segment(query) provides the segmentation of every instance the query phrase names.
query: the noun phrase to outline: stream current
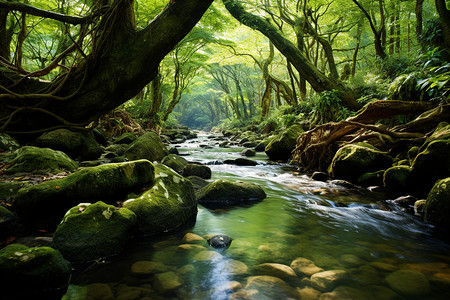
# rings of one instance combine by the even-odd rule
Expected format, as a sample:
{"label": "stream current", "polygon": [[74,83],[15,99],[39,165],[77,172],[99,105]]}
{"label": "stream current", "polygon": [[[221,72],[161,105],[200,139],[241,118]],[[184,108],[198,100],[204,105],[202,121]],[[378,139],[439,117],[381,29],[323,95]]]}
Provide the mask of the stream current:
{"label": "stream current", "polygon": [[[81,290],[87,286],[105,290],[109,296],[88,299],[286,299],[405,299],[450,299],[450,244],[434,232],[434,228],[414,216],[399,209],[387,209],[389,200],[384,194],[371,192],[365,189],[351,190],[330,182],[315,181],[288,165],[270,162],[264,152],[250,158],[258,162],[258,166],[241,166],[221,164],[226,159],[240,158],[241,147],[220,148],[216,140],[201,132],[198,138],[175,146],[188,161],[206,163],[212,170],[212,181],[218,179],[252,182],[262,186],[268,198],[254,204],[210,211],[199,204],[195,224],[175,234],[151,239],[139,239],[129,246],[123,254],[105,262],[99,262],[73,276],[71,285],[64,299],[83,299]],[[342,280],[330,282],[325,280],[323,287],[313,282],[311,275],[299,274],[297,279],[285,278],[279,274],[271,274],[257,265],[268,263],[290,265],[297,258],[307,259],[316,267],[324,271],[335,270],[346,271]],[[230,248],[220,251],[207,246],[206,242],[179,247],[187,243],[181,239],[188,232],[202,237],[209,234],[225,234],[233,238]],[[408,282],[408,277],[396,279],[401,284],[411,287],[407,292],[397,290],[387,278],[398,270],[409,270],[421,272],[426,278],[426,282]],[[145,261],[152,271],[148,274],[136,273],[136,267]],[[284,282],[267,277],[252,277],[260,275],[270,275],[283,277]],[[203,145],[211,145],[212,149],[204,149]],[[155,281],[169,281],[162,284]]]}

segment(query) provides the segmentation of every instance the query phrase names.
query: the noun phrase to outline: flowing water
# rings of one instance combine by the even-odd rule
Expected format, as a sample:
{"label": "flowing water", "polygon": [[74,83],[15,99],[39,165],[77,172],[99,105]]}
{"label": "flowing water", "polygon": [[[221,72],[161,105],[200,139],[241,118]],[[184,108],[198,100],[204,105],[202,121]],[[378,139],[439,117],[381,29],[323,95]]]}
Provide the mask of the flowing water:
{"label": "flowing water", "polygon": [[[222,160],[239,158],[242,148],[219,148],[216,142],[205,135],[178,145],[180,153],[186,155],[186,160],[207,163],[212,170],[212,179],[240,180],[259,184],[267,194],[267,198],[254,204],[226,209],[209,210],[200,205],[195,224],[179,233],[150,240],[140,239],[128,248],[123,255],[106,262],[99,262],[74,276],[65,299],[83,299],[87,293],[101,295],[102,299],[282,299],[290,298],[309,299],[348,299],[450,299],[450,245],[434,233],[434,229],[416,217],[401,210],[387,210],[384,195],[362,190],[350,190],[330,182],[319,182],[299,173],[289,165],[271,163],[263,152],[252,158],[258,162],[258,166],[241,166],[221,164]],[[295,278],[273,268],[257,266],[266,263],[275,263],[289,266],[297,258],[308,259],[309,266],[335,272],[340,279],[315,279],[309,274],[299,274]],[[209,247],[205,241],[187,244],[182,239],[187,232],[202,236],[220,233],[233,238],[230,248],[220,251]],[[269,277],[251,277],[259,275],[271,275],[282,278],[283,281]],[[139,266],[147,266],[147,272],[137,271]],[[214,145],[212,149],[201,148],[202,144]],[[398,270],[410,270],[406,275]],[[396,280],[397,287],[391,283]]]}

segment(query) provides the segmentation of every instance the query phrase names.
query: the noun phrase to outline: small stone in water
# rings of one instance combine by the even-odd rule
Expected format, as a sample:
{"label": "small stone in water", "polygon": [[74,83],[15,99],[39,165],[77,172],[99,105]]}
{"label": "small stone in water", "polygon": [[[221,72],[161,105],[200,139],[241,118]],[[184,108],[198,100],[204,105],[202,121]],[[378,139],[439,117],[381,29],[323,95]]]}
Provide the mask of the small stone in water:
{"label": "small stone in water", "polygon": [[230,245],[232,240],[233,239],[225,235],[217,235],[209,239],[208,240],[208,244],[213,247],[216,248],[228,248]]}

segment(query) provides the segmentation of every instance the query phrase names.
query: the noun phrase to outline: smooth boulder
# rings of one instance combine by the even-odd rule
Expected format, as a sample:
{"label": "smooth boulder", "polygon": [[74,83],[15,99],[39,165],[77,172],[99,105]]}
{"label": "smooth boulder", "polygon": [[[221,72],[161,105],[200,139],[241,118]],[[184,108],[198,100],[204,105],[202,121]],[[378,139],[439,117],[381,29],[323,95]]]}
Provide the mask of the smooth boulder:
{"label": "smooth boulder", "polygon": [[424,214],[425,220],[433,224],[439,225],[442,229],[446,230],[450,230],[450,177],[437,181],[436,183],[428,195],[425,203],[424,210]]}
{"label": "smooth boulder", "polygon": [[291,152],[295,149],[297,141],[298,136],[304,132],[304,131],[301,125],[293,125],[272,139],[269,143],[265,148],[265,152],[270,159],[275,160],[280,160],[287,161],[291,156]]}
{"label": "smooth boulder", "polygon": [[92,132],[85,132],[73,131],[66,129],[58,129],[43,134],[35,140],[35,144],[40,147],[45,147],[62,151],[74,159],[78,158],[84,160],[90,160],[97,159],[101,155],[102,151],[101,147],[95,139]]}
{"label": "smooth boulder", "polygon": [[189,163],[184,167],[184,168],[182,172],[183,176],[187,177],[192,176],[197,176],[204,179],[210,179],[212,174],[211,173],[211,169],[207,166],[199,164]]}
{"label": "smooth boulder", "polygon": [[31,146],[23,146],[15,152],[16,156],[12,161],[12,166],[7,169],[7,173],[24,172],[53,173],[55,174],[63,171],[67,171],[71,172],[75,171],[78,167],[77,163],[68,156],[64,152],[53,150],[49,148],[42,148]]}
{"label": "smooth boulder", "polygon": [[400,166],[395,166],[390,168],[386,170],[383,176],[383,183],[386,191],[392,194],[402,194],[407,193],[410,189],[410,179],[411,167],[402,165]]}
{"label": "smooth boulder", "polygon": [[47,228],[57,226],[66,212],[71,208],[79,203],[85,202],[100,201],[108,203],[115,203],[115,201],[124,199],[129,192],[140,190],[143,186],[151,184],[154,179],[154,165],[147,160],[140,160],[131,162],[111,164],[107,164],[94,167],[85,168],[70,175],[64,178],[49,181],[20,189],[17,193],[12,208],[18,215],[26,225],[34,228],[39,227]]}
{"label": "smooth boulder", "polygon": [[183,170],[188,163],[188,161],[184,158],[178,155],[174,154],[169,154],[162,159],[161,163],[171,168],[177,172],[178,174],[182,174]]}
{"label": "smooth boulder", "polygon": [[86,262],[105,257],[119,254],[123,249],[129,239],[132,235],[137,222],[135,213],[125,208],[118,209],[112,205],[108,205],[100,201],[93,204],[81,204],[69,210],[57,228],[54,234],[53,247],[59,250],[65,258],[72,262]]}
{"label": "smooth boulder", "polygon": [[204,206],[210,208],[216,208],[257,202],[263,200],[267,195],[261,187],[253,183],[248,183],[240,181],[233,182],[224,180],[216,180],[198,191],[197,196],[198,202]]}
{"label": "smooth boulder", "polygon": [[125,152],[123,156],[130,160],[146,159],[152,162],[157,161],[161,161],[165,156],[169,154],[168,151],[157,134],[153,132],[147,132],[141,136],[131,143]]}
{"label": "smooth boulder", "polygon": [[59,251],[49,247],[38,247],[30,248],[24,245],[18,244],[11,244],[0,250],[0,258],[1,290],[1,295],[7,299],[60,299],[67,289],[71,275],[71,264],[63,257]]}
{"label": "smooth boulder", "polygon": [[386,169],[392,165],[392,158],[387,153],[380,151],[375,148],[358,145],[354,144],[350,144],[340,148],[336,153],[329,167],[328,172],[330,176],[334,178],[347,180],[351,182],[357,182],[358,178],[365,173],[374,172],[379,170]]}
{"label": "smooth boulder", "polygon": [[184,226],[193,220],[197,213],[197,203],[193,187],[190,181],[180,175],[170,168],[162,164],[155,164],[155,181],[153,186],[138,197],[124,202],[123,207],[128,208],[136,214],[140,232],[145,235],[154,235],[166,232],[174,231]]}
{"label": "smooth boulder", "polygon": [[427,295],[431,291],[429,282],[425,275],[418,271],[405,269],[396,271],[390,274],[385,278],[388,285],[396,292],[405,297],[419,297]]}

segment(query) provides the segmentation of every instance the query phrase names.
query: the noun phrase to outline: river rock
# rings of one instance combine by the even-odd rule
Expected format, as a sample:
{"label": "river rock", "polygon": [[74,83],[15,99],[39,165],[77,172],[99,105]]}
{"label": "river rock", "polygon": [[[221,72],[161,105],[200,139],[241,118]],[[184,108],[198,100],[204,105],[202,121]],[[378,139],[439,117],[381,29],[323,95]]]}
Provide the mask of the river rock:
{"label": "river rock", "polygon": [[7,134],[5,133],[0,133],[0,152],[1,150],[6,151],[13,151],[19,148],[20,148],[20,146],[19,142]]}
{"label": "river rock", "polygon": [[9,299],[33,299],[37,298],[54,299],[59,299],[65,294],[71,275],[71,266],[69,262],[65,260],[59,251],[49,247],[36,247],[30,248],[20,244],[10,244],[0,250],[0,270],[2,291],[1,289],[2,298]]}
{"label": "river rock", "polygon": [[135,134],[131,132],[126,132],[122,134],[113,141],[113,144],[130,144],[136,140],[137,138]]}
{"label": "river rock", "polygon": [[192,184],[195,191],[197,191],[209,184],[209,182],[202,178],[197,176],[188,176],[187,178]]}
{"label": "river rock", "polygon": [[233,182],[222,180],[216,180],[198,191],[197,196],[198,202],[204,206],[210,208],[226,207],[229,206],[255,202],[263,200],[266,196],[264,190],[259,186],[255,184],[242,182],[241,181]]}
{"label": "river rock", "polygon": [[155,275],[154,283],[153,287],[154,285],[155,290],[159,293],[163,295],[168,295],[172,294],[180,287],[184,284],[184,280],[175,273],[173,272],[166,272],[159,274]]}
{"label": "river rock", "polygon": [[256,155],[256,151],[253,149],[246,149],[242,150],[240,154],[244,156],[251,157],[249,156],[254,156]]}
{"label": "river rock", "polygon": [[437,181],[436,183],[428,195],[425,203],[424,210],[424,216],[427,221],[434,224],[439,225],[442,229],[446,230],[450,230],[450,217],[449,219],[450,211],[450,177]]}
{"label": "river rock", "polygon": [[298,136],[304,132],[304,131],[301,125],[293,125],[272,139],[269,144],[265,148],[265,152],[270,159],[275,160],[281,160],[286,161],[291,157],[291,153],[296,146]]}
{"label": "river rock", "polygon": [[297,279],[297,275],[292,268],[286,265],[281,264],[277,263],[265,263],[257,265],[254,269],[254,272],[259,275],[267,275],[277,277],[284,280],[289,281],[293,281],[291,280]]}
{"label": "river rock", "polygon": [[374,299],[371,294],[364,289],[364,290],[357,289],[352,287],[344,286],[339,286],[331,292],[321,294],[319,300],[343,300],[364,299]]}
{"label": "river rock", "polygon": [[154,185],[135,199],[131,199],[124,202],[123,207],[130,209],[137,215],[139,230],[146,235],[153,235],[176,230],[184,226],[193,220],[197,213],[197,203],[193,187],[190,181],[186,179],[168,167],[162,164],[155,164],[155,178]]}
{"label": "river rock", "polygon": [[224,265],[223,270],[224,268],[224,272],[234,275],[240,275],[247,274],[248,272],[248,266],[244,263],[240,261],[231,259],[227,260],[222,261]]}
{"label": "river rock", "polygon": [[26,172],[51,173],[56,174],[65,171],[74,172],[78,167],[77,163],[70,158],[63,152],[53,150],[49,148],[42,148],[31,146],[23,146],[15,152],[15,157],[11,162],[12,166],[7,169],[7,173]]}
{"label": "river rock", "polygon": [[264,140],[259,142],[258,142],[254,149],[257,152],[261,152],[265,151],[266,146],[269,144],[270,140]]}
{"label": "river rock", "polygon": [[85,262],[108,256],[119,254],[123,249],[129,238],[132,234],[136,225],[136,215],[131,211],[125,208],[117,209],[113,206],[99,201],[93,204],[81,204],[69,210],[54,233],[53,247],[61,251],[65,258],[72,262]]}
{"label": "river rock", "polygon": [[312,287],[324,292],[333,290],[335,287],[345,279],[347,272],[344,270],[329,270],[313,274],[310,279],[310,280]]}
{"label": "river rock", "polygon": [[68,300],[75,299],[79,299],[81,294],[84,299],[90,299],[113,300],[117,300],[111,288],[108,284],[104,283],[93,283],[86,285],[80,285],[70,284],[68,289],[66,295],[64,295],[63,299]]}
{"label": "river rock", "polygon": [[412,164],[411,168],[411,183],[415,189],[421,190],[420,197],[424,193],[428,193],[438,179],[446,178],[450,176],[450,156],[447,154],[450,153],[450,140],[437,140],[429,143],[427,147],[417,155]]}
{"label": "river rock", "polygon": [[147,159],[152,162],[155,161],[161,161],[165,156],[169,154],[166,148],[157,134],[153,132],[147,132],[138,138],[133,142],[129,146],[123,155],[129,160]]}
{"label": "river rock", "polygon": [[255,161],[249,159],[243,158],[238,158],[234,160],[234,164],[241,166],[256,166],[258,163]]}
{"label": "river rock", "polygon": [[199,261],[204,262],[208,261],[209,262],[217,262],[223,259],[223,256],[219,253],[215,251],[205,250],[206,251],[201,251],[194,256],[193,259],[195,261]]}
{"label": "river rock", "polygon": [[389,286],[396,292],[403,296],[408,297],[415,297],[424,296],[430,293],[430,286],[427,278],[420,272],[413,270],[399,270],[388,275],[385,279]]}
{"label": "river rock", "polygon": [[298,257],[293,261],[292,262],[290,266],[296,273],[296,274],[304,276],[310,276],[316,273],[322,272],[324,270],[321,268],[316,266],[313,261],[310,260],[302,257]]}
{"label": "river rock", "polygon": [[283,280],[277,277],[271,276],[264,275],[260,276],[252,276],[247,278],[247,282],[245,286],[245,290],[257,290],[257,293],[253,299],[290,299],[288,298],[298,299],[299,297],[297,291],[290,286]]}
{"label": "river rock", "polygon": [[373,148],[354,144],[350,144],[340,148],[336,153],[329,167],[328,172],[331,177],[346,180],[355,183],[362,174],[376,171],[390,167],[392,163],[392,158],[386,153]]}
{"label": "river rock", "polygon": [[182,242],[187,243],[202,243],[202,244],[206,242],[206,240],[202,237],[196,234],[191,233],[187,233],[183,236],[182,241]]}
{"label": "river rock", "polygon": [[328,174],[324,172],[314,172],[311,177],[313,180],[326,182],[328,179]]}
{"label": "river rock", "polygon": [[92,132],[87,133],[85,132],[72,131],[67,129],[58,129],[43,134],[35,140],[35,144],[40,147],[63,151],[65,153],[73,159],[79,158],[82,160],[92,160],[96,159],[101,155],[102,151],[101,147],[95,139]]}
{"label": "river rock", "polygon": [[80,203],[93,201],[93,199],[109,203],[115,203],[115,201],[123,199],[130,191],[137,190],[153,182],[154,178],[154,168],[153,164],[146,160],[140,160],[131,162],[112,164],[106,164],[95,167],[85,168],[70,175],[64,178],[49,181],[20,189],[17,193],[12,208],[24,223],[31,227],[40,227],[47,228],[58,225],[65,213],[71,208]]}
{"label": "river rock", "polygon": [[146,277],[153,274],[157,273],[161,273],[169,271],[169,269],[167,266],[160,262],[148,261],[139,261],[132,264],[131,269],[131,273],[133,276],[140,277]]}
{"label": "river rock", "polygon": [[392,194],[404,194],[410,190],[410,178],[411,168],[408,166],[401,165],[403,166],[395,166],[390,168],[386,170],[383,176],[383,180],[384,186],[386,191]]}
{"label": "river rock", "polygon": [[229,247],[232,241],[232,238],[228,236],[224,235],[215,235],[207,240],[208,243],[211,247],[220,249],[227,248]]}
{"label": "river rock", "polygon": [[178,155],[174,154],[168,154],[170,155],[165,156],[161,162],[163,164],[171,168],[177,172],[179,174],[181,174],[182,173],[185,166],[188,165],[188,161],[184,158]]}
{"label": "river rock", "polygon": [[196,244],[181,244],[177,246],[177,250],[180,251],[185,251],[183,252],[190,251],[199,251],[206,250],[206,248],[204,246]]}
{"label": "river rock", "polygon": [[188,163],[184,168],[182,172],[183,176],[187,177],[192,176],[197,176],[204,179],[210,179],[211,177],[211,169],[207,166],[198,164]]}
{"label": "river rock", "polygon": [[360,185],[365,187],[374,186],[383,186],[383,176],[385,172],[385,170],[378,170],[380,171],[364,173],[358,178],[356,183]]}

